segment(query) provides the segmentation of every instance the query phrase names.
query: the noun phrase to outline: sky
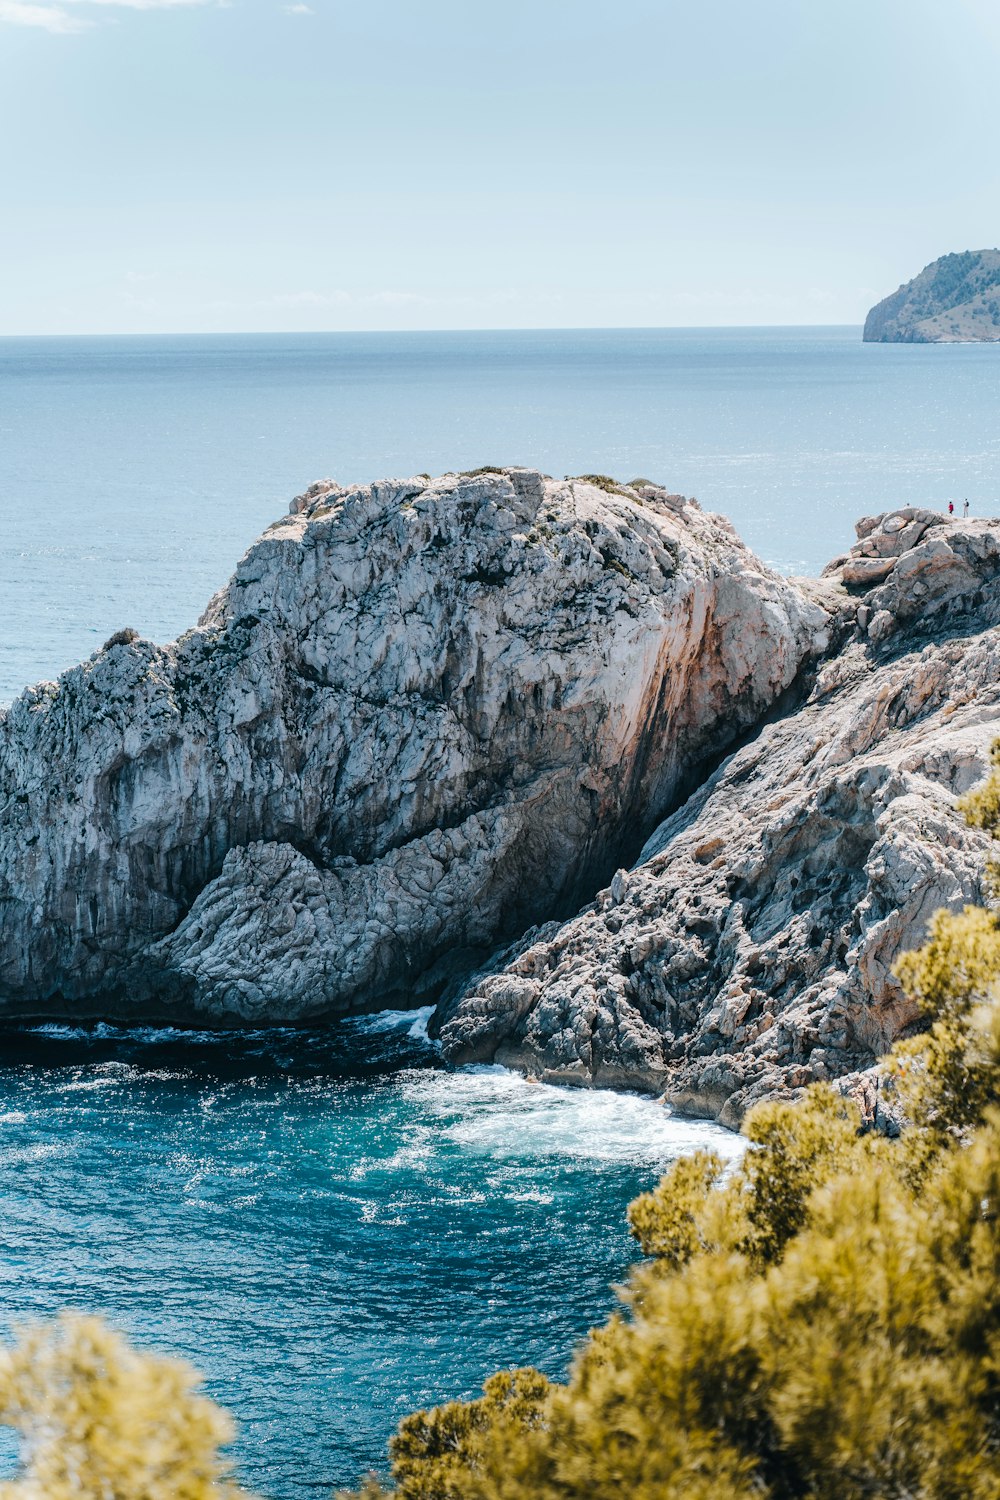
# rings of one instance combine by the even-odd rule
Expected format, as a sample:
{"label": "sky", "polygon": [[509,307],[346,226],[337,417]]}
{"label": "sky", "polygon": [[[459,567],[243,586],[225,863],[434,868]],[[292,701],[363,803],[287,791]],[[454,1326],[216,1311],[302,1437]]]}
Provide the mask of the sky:
{"label": "sky", "polygon": [[868,307],[942,253],[1000,243],[997,134],[1000,5],[992,0],[518,0],[157,0],[0,0],[0,334],[860,323]]}

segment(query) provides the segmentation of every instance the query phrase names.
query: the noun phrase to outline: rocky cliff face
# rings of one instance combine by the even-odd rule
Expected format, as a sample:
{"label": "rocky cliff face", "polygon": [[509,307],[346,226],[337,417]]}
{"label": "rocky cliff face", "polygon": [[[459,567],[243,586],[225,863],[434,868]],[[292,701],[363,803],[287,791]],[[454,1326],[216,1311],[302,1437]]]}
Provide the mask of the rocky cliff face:
{"label": "rocky cliff face", "polygon": [[919,342],[994,341],[1000,339],[1000,249],[946,255],[931,263],[916,277],[871,309],[864,324],[863,339],[869,342]]}
{"label": "rocky cliff face", "polygon": [[1000,730],[1000,535],[997,522],[951,523],[935,512],[909,508],[860,522],[858,545],[826,571],[824,603],[833,615],[852,622],[844,646],[825,661],[806,701],[736,752],[654,833],[633,870],[621,870],[591,905],[569,922],[538,929],[448,1008],[441,1033],[445,1051],[456,1061],[496,1059],[548,1079],[640,1087],[664,1093],[677,1109],[735,1124],[755,1100],[865,1068],[914,1017],[889,968],[900,951],[920,941],[932,910],[979,899],[986,840],[955,813],[956,798],[986,773],[989,747]]}
{"label": "rocky cliff face", "polygon": [[831,611],[763,568],[723,521],[657,489],[550,480],[523,469],[344,488],[317,485],[255,544],[196,629],[167,647],[121,638],[58,681],[28,690],[0,720],[0,1007],[9,1015],[132,1015],[283,1022],[435,995],[498,942],[513,938],[533,921],[575,909],[717,756],[765,713],[809,660],[826,650]]}
{"label": "rocky cliff face", "polygon": [[818,580],[785,581],[761,566],[724,521],[654,487],[552,479],[516,468],[356,487],[315,486],[251,548],[196,630],[163,648],[125,633],[60,680],[28,690],[0,720],[0,1008],[9,1016],[125,1015],[219,1022],[289,1022],[438,997],[441,1046],[453,1061],[499,1061],[551,1080],[655,1089],[681,1109],[735,1123],[755,1099],[863,1069],[914,1018],[890,971],[936,907],[978,899],[986,842],[957,816],[955,798],[982,776],[1000,721],[1000,522],[956,522],[913,506],[859,522],[857,544]]}

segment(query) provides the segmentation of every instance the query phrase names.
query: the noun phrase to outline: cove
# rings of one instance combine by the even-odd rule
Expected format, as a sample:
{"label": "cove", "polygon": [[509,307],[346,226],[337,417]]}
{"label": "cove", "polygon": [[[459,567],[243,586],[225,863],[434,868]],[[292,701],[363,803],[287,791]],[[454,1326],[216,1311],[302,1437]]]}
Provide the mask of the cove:
{"label": "cove", "polygon": [[240,1429],[236,1450],[241,1482],[272,1500],[308,1500],[383,1464],[387,1438],[401,1416],[416,1407],[475,1392],[486,1375],[505,1365],[534,1363],[551,1375],[563,1374],[567,1349],[612,1308],[614,1283],[637,1256],[625,1223],[626,1204],[678,1156],[707,1144],[731,1157],[741,1150],[740,1139],[712,1125],[678,1120],[652,1101],[620,1093],[546,1088],[499,1069],[445,1069],[425,1031],[427,1012],[390,1012],[321,1030],[224,1033],[49,1026],[6,1033],[0,1075],[0,1321],[4,1327],[68,1307],[102,1313],[142,1344],[191,1359],[205,1373],[210,1394],[233,1411]]}

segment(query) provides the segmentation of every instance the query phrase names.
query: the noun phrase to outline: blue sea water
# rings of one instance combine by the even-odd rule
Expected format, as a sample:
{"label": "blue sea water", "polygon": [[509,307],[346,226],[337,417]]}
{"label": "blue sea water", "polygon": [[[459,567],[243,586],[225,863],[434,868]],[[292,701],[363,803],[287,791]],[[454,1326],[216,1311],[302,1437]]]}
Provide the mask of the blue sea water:
{"label": "blue sea water", "polygon": [[851,541],[856,516],[900,503],[969,497],[975,513],[1000,512],[1000,348],[988,345],[864,345],[856,328],[835,328],[0,339],[0,701],[88,656],[115,629],[131,624],[155,639],[169,639],[193,623],[247,545],[296,493],[321,476],[351,481],[504,462],[530,463],[558,475],[593,471],[654,478],[727,514],[762,557],[788,572],[816,572]]}
{"label": "blue sea water", "polygon": [[734,1155],[739,1139],[717,1127],[677,1121],[650,1099],[535,1086],[499,1069],[443,1070],[423,1029],[426,1013],[387,1013],[312,1033],[201,1034],[50,1027],[0,1036],[0,1326],[67,1307],[102,1312],[144,1345],[186,1356],[207,1373],[209,1392],[235,1412],[241,1429],[236,1453],[243,1482],[271,1500],[310,1500],[384,1463],[386,1437],[407,1410],[475,1391],[493,1369],[529,1362],[561,1375],[574,1344],[613,1307],[611,1287],[634,1257],[625,1225],[625,1205],[678,1155],[705,1144]]}
{"label": "blue sea water", "polygon": [[[623,1209],[677,1155],[709,1141],[733,1152],[735,1139],[711,1127],[675,1121],[651,1100],[533,1086],[498,1070],[445,1071],[415,1017],[387,1014],[312,1033],[212,1035],[51,1027],[0,1037],[0,1326],[67,1306],[102,1311],[144,1343],[191,1357],[238,1419],[241,1478],[274,1500],[308,1500],[380,1463],[393,1424],[410,1408],[473,1391],[493,1368],[530,1361],[559,1374],[574,1342],[612,1307],[610,1287],[633,1259]],[[314,478],[350,481],[503,462],[531,463],[558,475],[594,471],[657,479],[727,514],[764,558],[787,572],[813,572],[850,542],[855,516],[895,504],[969,498],[975,513],[1000,514],[1000,349],[988,346],[863,346],[857,328],[0,340],[0,704],[33,680],[57,675],[126,623],[163,640],[191,625],[245,547]]]}

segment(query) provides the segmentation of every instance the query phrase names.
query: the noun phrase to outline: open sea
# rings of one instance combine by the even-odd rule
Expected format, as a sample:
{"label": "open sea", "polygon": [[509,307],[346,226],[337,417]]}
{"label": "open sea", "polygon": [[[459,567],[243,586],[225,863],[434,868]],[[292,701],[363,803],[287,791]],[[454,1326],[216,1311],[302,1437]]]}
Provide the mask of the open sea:
{"label": "open sea", "polygon": [[192,625],[253,538],[308,484],[327,475],[344,483],[516,461],[556,475],[598,472],[657,480],[727,514],[762,557],[785,572],[815,572],[851,542],[857,516],[908,502],[939,504],[968,497],[975,513],[1000,514],[1000,347],[988,345],[863,345],[857,328],[0,339],[0,702],[84,658],[122,625],[164,641]]}
{"label": "open sea", "polygon": [[[679,1154],[708,1143],[735,1154],[739,1141],[712,1126],[674,1120],[652,1100],[534,1086],[497,1069],[445,1070],[425,1034],[426,1013],[387,1013],[312,1032],[207,1033],[51,1026],[0,1034],[0,1328],[68,1306],[102,1312],[143,1343],[193,1359],[241,1425],[236,1452],[242,1482],[273,1500],[308,1500],[383,1464],[387,1435],[404,1412],[474,1390],[494,1368],[527,1362],[560,1374],[575,1342],[613,1307],[611,1287],[634,1258],[624,1207]],[[658,480],[728,514],[761,557],[787,572],[814,572],[851,542],[855,517],[910,501],[940,506],[968,497],[975,514],[1000,515],[1000,347],[863,345],[857,328],[0,340],[0,702],[79,661],[125,624],[165,641],[192,624],[253,538],[317,477],[350,481],[518,461],[560,475],[593,471]],[[15,1452],[0,1441],[0,1478]]]}

